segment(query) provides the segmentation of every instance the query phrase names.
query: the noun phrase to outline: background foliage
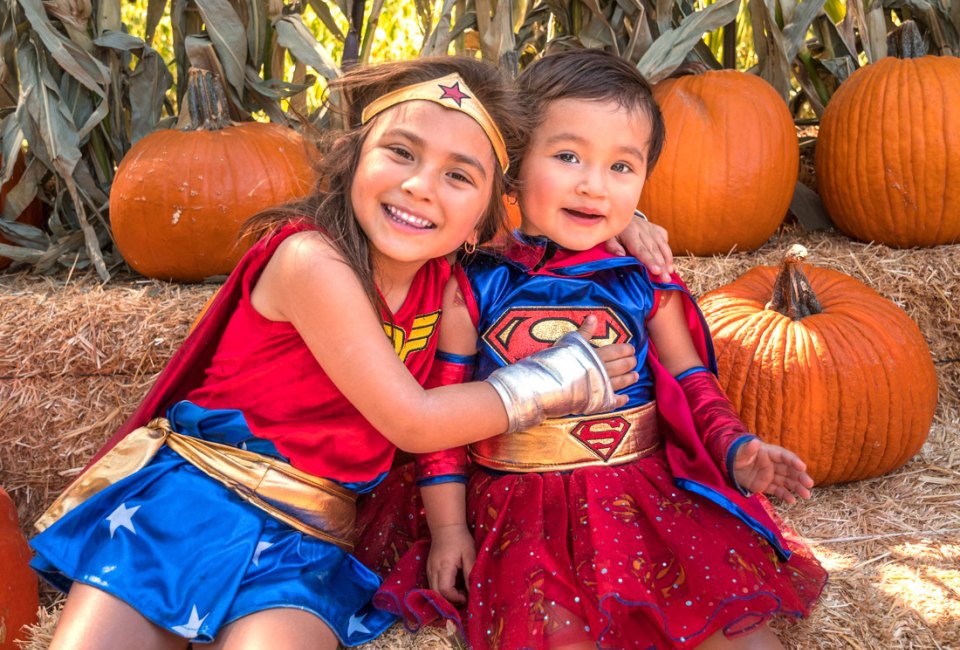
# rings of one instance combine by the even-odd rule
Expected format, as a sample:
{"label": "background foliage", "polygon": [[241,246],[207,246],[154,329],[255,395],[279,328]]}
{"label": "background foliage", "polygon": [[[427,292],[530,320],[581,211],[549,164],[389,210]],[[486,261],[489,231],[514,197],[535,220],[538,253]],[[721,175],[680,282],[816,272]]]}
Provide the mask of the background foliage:
{"label": "background foliage", "polygon": [[[931,54],[956,55],[960,44],[960,2],[945,0],[521,0],[135,0],[13,0],[0,6],[0,145],[3,179],[16,185],[7,195],[0,223],[0,254],[44,272],[63,266],[94,267],[104,281],[120,261],[112,247],[107,204],[113,173],[131,144],[154,129],[175,127],[189,66],[211,69],[225,79],[231,115],[234,120],[260,119],[286,123],[292,109],[326,127],[331,118],[319,109],[324,82],[354,63],[450,53],[468,53],[499,63],[506,74],[516,74],[524,65],[550,48],[587,46],[608,49],[633,62],[655,83],[686,61],[698,60],[713,68],[733,67],[763,76],[781,95],[798,118],[816,121],[838,85],[856,69],[886,55],[887,31],[907,17],[918,21]],[[38,198],[48,214],[45,228],[21,223],[16,219]],[[20,155],[27,170],[15,179],[14,164]]]}

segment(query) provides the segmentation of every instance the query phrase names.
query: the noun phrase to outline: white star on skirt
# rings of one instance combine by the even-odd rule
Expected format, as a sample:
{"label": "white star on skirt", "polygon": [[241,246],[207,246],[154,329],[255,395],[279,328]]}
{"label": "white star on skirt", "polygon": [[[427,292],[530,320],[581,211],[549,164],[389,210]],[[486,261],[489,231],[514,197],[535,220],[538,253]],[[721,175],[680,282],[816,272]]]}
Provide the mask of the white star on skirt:
{"label": "white star on skirt", "polygon": [[365,613],[358,616],[355,614],[350,617],[348,624],[348,637],[358,631],[362,633],[368,633],[371,631],[366,627],[361,622],[365,616]]}
{"label": "white star on skirt", "polygon": [[253,556],[251,561],[254,566],[259,566],[259,562],[261,554],[263,551],[273,546],[273,543],[262,541],[258,542]]}
{"label": "white star on skirt", "polygon": [[133,515],[140,509],[139,505],[132,508],[127,508],[125,502],[119,505],[106,519],[110,524],[109,532],[112,540],[117,528],[125,528],[137,535],[132,519]]}
{"label": "white star on skirt", "polygon": [[190,639],[194,638],[198,635],[199,629],[209,614],[201,618],[199,617],[196,605],[193,605],[189,620],[185,625],[174,626],[172,630],[184,637]]}

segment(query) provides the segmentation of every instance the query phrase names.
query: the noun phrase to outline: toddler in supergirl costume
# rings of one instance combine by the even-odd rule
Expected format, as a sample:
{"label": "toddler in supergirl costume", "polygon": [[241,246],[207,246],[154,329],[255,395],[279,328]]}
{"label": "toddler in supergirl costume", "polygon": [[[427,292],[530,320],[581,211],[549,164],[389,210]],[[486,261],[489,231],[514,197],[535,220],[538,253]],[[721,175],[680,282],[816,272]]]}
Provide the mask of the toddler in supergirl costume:
{"label": "toddler in supergirl costume", "polygon": [[[420,484],[432,539],[429,561],[422,540],[398,558],[374,602],[405,617],[412,628],[439,614],[459,622],[458,612],[434,592],[421,589],[425,582],[455,603],[463,599],[453,583],[458,568],[467,575],[466,636],[472,648],[720,648],[781,647],[766,621],[776,615],[805,616],[819,596],[827,576],[808,548],[784,530],[761,491],[794,501],[794,493],[807,498],[812,482],[797,455],[749,435],[716,381],[712,345],[702,316],[679,278],[661,283],[633,258],[609,256],[599,244],[622,227],[624,207],[636,205],[645,180],[656,161],[665,134],[649,85],[630,64],[597,50],[580,50],[544,57],[521,74],[520,89],[540,117],[518,172],[522,226],[502,255],[480,252],[459,277],[459,290],[449,291],[439,353],[450,353],[448,375],[467,374],[463,367],[479,349],[476,371],[479,378],[546,347],[590,313],[599,319],[594,342],[630,342],[636,350],[639,381],[620,392],[629,399],[625,406],[600,415],[553,419],[469,446],[475,468],[465,489],[454,474]],[[364,537],[364,558],[381,566],[388,555],[371,532],[388,528],[374,525]],[[422,532],[401,522],[398,530],[412,539]]]}
{"label": "toddler in supergirl costume", "polygon": [[[486,382],[424,390],[434,355],[442,292],[451,271],[446,257],[465,242],[485,242],[503,219],[504,173],[523,138],[522,114],[496,69],[475,60],[445,57],[356,69],[334,83],[347,99],[355,128],[339,136],[322,160],[316,192],[299,205],[260,216],[253,225],[269,231],[239,263],[197,328],[177,352],[139,409],[38,523],[33,565],[43,577],[69,594],[51,648],[185,648],[189,641],[221,647],[331,648],[366,642],[380,634],[395,618],[369,605],[380,580],[352,556],[356,495],[374,487],[391,466],[395,450],[426,452],[504,432],[520,412],[533,423],[553,414],[608,409],[624,400],[612,393],[633,377],[608,378],[602,363],[632,352],[627,344],[595,352],[575,334],[529,364],[517,365]],[[519,384],[526,395],[535,385],[536,413],[513,400]]]}

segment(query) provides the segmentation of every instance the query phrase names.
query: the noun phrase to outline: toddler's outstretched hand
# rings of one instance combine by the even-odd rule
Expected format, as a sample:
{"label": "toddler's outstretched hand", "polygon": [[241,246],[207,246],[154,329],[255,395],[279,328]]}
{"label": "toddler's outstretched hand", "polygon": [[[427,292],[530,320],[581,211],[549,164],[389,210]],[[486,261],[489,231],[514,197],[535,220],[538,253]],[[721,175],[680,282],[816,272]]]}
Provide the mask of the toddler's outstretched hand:
{"label": "toddler's outstretched hand", "polygon": [[474,541],[466,524],[451,524],[431,531],[432,539],[427,564],[427,576],[430,588],[438,592],[452,604],[461,605],[465,603],[467,595],[463,590],[457,588],[457,573],[462,571],[465,585],[476,559],[476,553]]}
{"label": "toddler's outstretched hand", "polygon": [[779,497],[790,503],[794,503],[797,497],[810,498],[810,489],[814,484],[813,480],[806,471],[806,465],[796,454],[782,447],[763,442],[759,439],[754,439],[741,445],[737,452],[734,462],[734,478],[741,487],[753,493],[760,492]]}

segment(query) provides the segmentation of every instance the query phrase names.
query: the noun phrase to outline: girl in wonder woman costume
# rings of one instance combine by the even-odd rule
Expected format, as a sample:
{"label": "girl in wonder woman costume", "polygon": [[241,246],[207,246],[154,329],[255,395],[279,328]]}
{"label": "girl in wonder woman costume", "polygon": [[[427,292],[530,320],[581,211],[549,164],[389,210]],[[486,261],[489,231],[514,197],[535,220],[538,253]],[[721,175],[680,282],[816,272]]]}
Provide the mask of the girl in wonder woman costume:
{"label": "girl in wonder woman costume", "polygon": [[184,648],[190,640],[218,647],[330,648],[367,642],[395,620],[369,604],[380,580],[353,557],[355,496],[375,486],[390,467],[396,448],[418,453],[471,442],[505,431],[519,418],[530,424],[567,412],[605,410],[624,401],[612,393],[636,378],[630,345],[610,345],[596,352],[577,335],[483,382],[424,390],[435,351],[442,290],[452,271],[446,257],[464,243],[487,240],[503,217],[504,172],[523,141],[523,114],[495,69],[474,60],[445,57],[359,69],[334,82],[347,98],[353,129],[339,137],[322,161],[316,193],[292,210],[265,215],[256,223],[270,230],[241,261],[196,329],[172,359],[136,412],[37,524],[35,569],[69,594],[51,648]]}
{"label": "girl in wonder woman costume", "polygon": [[[398,562],[374,602],[405,617],[412,628],[439,614],[459,622],[458,612],[434,592],[418,588],[427,583],[453,603],[462,604],[465,594],[453,582],[459,569],[467,578],[466,638],[473,648],[781,648],[765,621],[776,615],[805,616],[820,594],[827,576],[808,548],[783,529],[762,491],[791,501],[808,495],[813,483],[797,455],[749,434],[716,381],[711,341],[699,311],[678,277],[659,282],[635,259],[608,255],[600,244],[623,227],[627,208],[637,204],[644,182],[656,162],[664,137],[663,123],[646,81],[625,61],[596,50],[578,50],[545,57],[524,70],[518,85],[539,119],[518,171],[522,225],[502,255],[480,254],[448,288],[439,354],[447,354],[448,376],[467,375],[476,355],[476,375],[482,377],[543,348],[590,313],[599,320],[595,342],[630,342],[636,350],[640,380],[622,391],[628,403],[608,412],[512,426],[513,432],[471,444],[470,456],[477,467],[465,488],[455,454],[420,458],[420,465],[445,464],[448,474],[419,482],[433,544],[427,557],[423,538],[405,554],[395,552],[403,535],[373,523],[360,555],[376,566]],[[413,520],[399,529],[411,540],[421,533]],[[385,483],[376,495],[403,494]]]}

